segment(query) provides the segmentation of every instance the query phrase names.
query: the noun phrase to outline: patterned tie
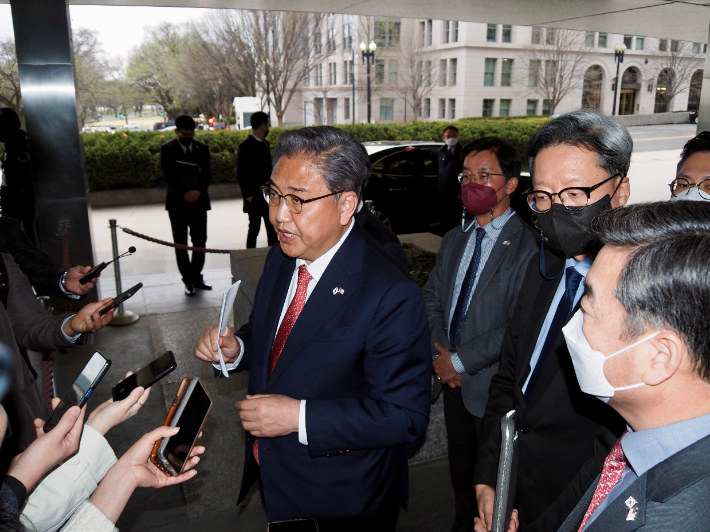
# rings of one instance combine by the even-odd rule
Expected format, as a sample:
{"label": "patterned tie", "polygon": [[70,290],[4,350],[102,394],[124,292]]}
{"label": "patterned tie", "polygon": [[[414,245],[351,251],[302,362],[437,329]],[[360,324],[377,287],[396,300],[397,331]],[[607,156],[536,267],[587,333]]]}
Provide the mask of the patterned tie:
{"label": "patterned tie", "polygon": [[587,510],[580,526],[577,532],[582,532],[587,522],[597,508],[621,478],[627,462],[622,448],[621,441],[626,432],[626,430],[616,443],[605,460],[601,474],[591,502]]}
{"label": "patterned tie", "polygon": [[566,284],[565,291],[560,301],[538,359],[525,391],[526,398],[529,398],[534,386],[542,371],[546,359],[560,334],[562,329],[569,319],[572,309],[573,311],[575,297],[583,277],[572,265],[566,269]]}
{"label": "patterned tie", "polygon": [[[300,265],[298,272],[298,281],[296,293],[287,310],[276,335],[271,351],[269,373],[270,378],[279,359],[289,335],[306,302],[308,284],[313,278],[309,273],[305,265]],[[258,465],[259,463],[258,437],[253,439],[253,455]]]}
{"label": "patterned tie", "polygon": [[476,243],[474,253],[472,257],[462,284],[454,312],[451,322],[449,337],[452,351],[455,351],[460,344],[462,327],[465,320],[468,305],[476,277],[477,272],[481,257],[481,243],[486,233],[483,227],[476,228]]}

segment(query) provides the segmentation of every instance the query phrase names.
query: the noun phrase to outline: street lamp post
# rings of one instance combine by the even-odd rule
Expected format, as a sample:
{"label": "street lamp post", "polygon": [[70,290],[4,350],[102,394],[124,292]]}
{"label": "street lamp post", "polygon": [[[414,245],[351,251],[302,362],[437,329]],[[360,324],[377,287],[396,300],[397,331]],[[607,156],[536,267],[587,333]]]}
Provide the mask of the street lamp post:
{"label": "street lamp post", "polygon": [[268,58],[265,62],[266,68],[266,82],[267,102],[269,119],[270,121],[271,116],[270,93],[270,86],[269,81],[270,77],[269,66],[269,62]]}
{"label": "street lamp post", "polygon": [[355,100],[355,86],[354,65],[355,61],[354,60],[356,53],[356,49],[351,49],[352,57],[352,61],[350,71],[351,80],[352,88],[352,122],[354,125],[356,120],[355,115],[355,107],[356,109]]}
{"label": "street lamp post", "polygon": [[614,97],[613,102],[612,115],[616,115],[616,106],[619,83],[619,68],[621,63],[623,63],[624,54],[626,50],[625,44],[620,45],[614,45],[616,68],[616,75],[614,89]]}
{"label": "street lamp post", "polygon": [[374,41],[370,42],[369,47],[364,41],[360,43],[360,48],[362,55],[363,63],[367,61],[367,122],[371,124],[371,89],[370,66],[370,61],[374,62],[374,57],[377,46]]}

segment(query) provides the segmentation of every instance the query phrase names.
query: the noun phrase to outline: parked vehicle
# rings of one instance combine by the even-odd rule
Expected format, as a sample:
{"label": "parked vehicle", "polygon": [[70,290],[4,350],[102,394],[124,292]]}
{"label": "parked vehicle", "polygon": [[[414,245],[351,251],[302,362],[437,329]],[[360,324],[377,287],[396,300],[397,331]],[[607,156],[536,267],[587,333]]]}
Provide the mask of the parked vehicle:
{"label": "parked vehicle", "polygon": [[145,125],[139,122],[133,122],[126,124],[123,126],[123,130],[126,131],[142,131],[146,130]]}
{"label": "parked vehicle", "polygon": [[[438,169],[436,160],[430,159],[415,151],[406,152],[405,147],[410,146],[428,149],[437,148],[444,143],[417,141],[378,141],[363,143],[372,164],[372,176],[362,197],[373,202],[377,217],[397,234],[437,231],[441,224],[441,214],[438,210],[437,194]],[[532,226],[532,212],[527,203],[525,193],[531,187],[531,180],[528,172],[523,172],[511,202],[514,209],[528,223]]]}
{"label": "parked vehicle", "polygon": [[159,131],[164,130],[167,128],[175,125],[173,121],[167,121],[163,122],[158,122],[154,124],[153,129],[155,131]]}
{"label": "parked vehicle", "polygon": [[689,114],[689,119],[690,123],[697,124],[698,122],[698,112],[696,111],[694,111]]}

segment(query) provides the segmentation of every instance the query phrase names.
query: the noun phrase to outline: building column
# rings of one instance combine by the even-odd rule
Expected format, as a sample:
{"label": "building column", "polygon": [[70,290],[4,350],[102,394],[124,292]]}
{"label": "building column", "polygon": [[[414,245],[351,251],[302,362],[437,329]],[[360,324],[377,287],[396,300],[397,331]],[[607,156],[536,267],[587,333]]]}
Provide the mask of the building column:
{"label": "building column", "polygon": [[[710,53],[706,53],[705,64],[704,63],[703,77],[700,100],[698,114],[698,121],[696,133],[699,133],[705,131],[710,131]],[[709,38],[708,42],[710,43],[710,27],[709,30]]]}
{"label": "building column", "polygon": [[[74,69],[69,12],[66,0],[10,0],[23,107],[29,146],[36,207],[40,247],[59,265],[68,250],[70,265],[91,265],[95,263],[90,226],[90,208],[82,142],[80,138],[74,77]],[[89,294],[90,300],[96,300],[96,290]]]}

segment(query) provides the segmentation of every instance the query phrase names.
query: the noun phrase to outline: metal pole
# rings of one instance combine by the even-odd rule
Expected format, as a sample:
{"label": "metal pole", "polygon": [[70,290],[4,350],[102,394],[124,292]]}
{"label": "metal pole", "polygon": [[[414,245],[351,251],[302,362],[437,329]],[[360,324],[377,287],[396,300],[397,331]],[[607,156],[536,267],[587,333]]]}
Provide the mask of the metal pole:
{"label": "metal pole", "polygon": [[371,123],[371,95],[370,72],[370,58],[368,54],[365,54],[367,63],[367,120],[368,124]]}
{"label": "metal pole", "polygon": [[355,50],[353,50],[352,53],[353,60],[352,60],[350,72],[351,76],[352,88],[352,123],[355,124],[355,83],[354,68],[355,60],[354,62],[355,54]]}
{"label": "metal pole", "polygon": [[[113,253],[116,290],[116,296],[123,292],[122,287],[120,269],[120,261],[116,260],[119,256],[117,237],[117,223],[115,219],[111,219],[109,220],[112,242],[112,249]],[[125,311],[122,303],[121,303],[108,325],[118,326],[127,325],[138,321],[139,317],[138,315],[130,311]]]}
{"label": "metal pole", "polygon": [[617,64],[616,73],[613,102],[612,115],[616,115],[616,106],[618,89],[619,75],[619,70],[620,64],[618,61],[618,56],[617,59]]}

